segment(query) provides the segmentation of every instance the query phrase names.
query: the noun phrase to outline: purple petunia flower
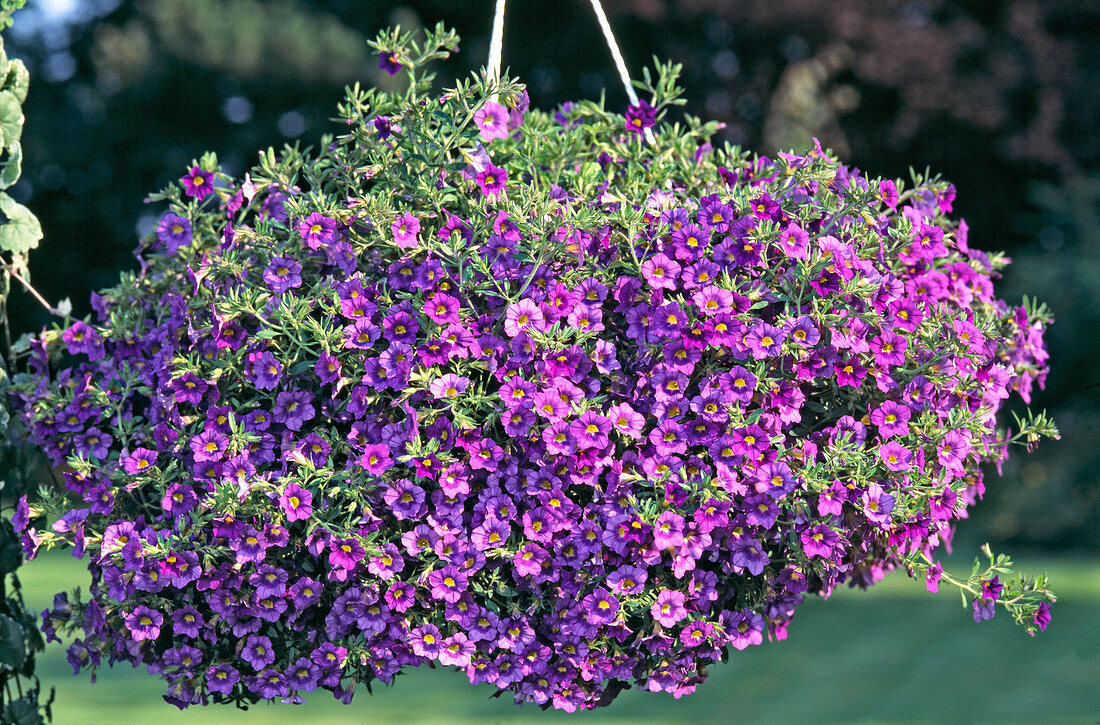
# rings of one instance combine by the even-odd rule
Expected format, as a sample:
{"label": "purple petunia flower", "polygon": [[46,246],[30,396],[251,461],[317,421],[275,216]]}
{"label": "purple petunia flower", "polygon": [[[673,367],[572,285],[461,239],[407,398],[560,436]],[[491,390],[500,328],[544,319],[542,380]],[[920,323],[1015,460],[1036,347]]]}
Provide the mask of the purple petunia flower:
{"label": "purple petunia flower", "polygon": [[286,685],[291,689],[307,693],[312,692],[316,689],[321,672],[320,668],[307,657],[301,657],[286,668]]}
{"label": "purple petunia flower", "polygon": [[743,650],[749,646],[762,644],[766,624],[763,617],[748,610],[738,612],[733,613],[727,618],[726,630],[730,638],[730,645],[739,650]]}
{"label": "purple petunia flower", "polygon": [[195,509],[198,503],[198,498],[192,486],[184,483],[173,483],[166,491],[161,502],[162,509],[172,516],[181,516]]}
{"label": "purple petunia flower", "polygon": [[303,425],[314,417],[315,409],[312,404],[312,398],[309,393],[302,391],[286,391],[278,394],[275,405],[272,411],[272,416],[275,421],[286,426],[289,430],[296,431],[300,430]]}
{"label": "purple petunia flower", "polygon": [[190,220],[170,212],[162,218],[157,227],[156,231],[159,241],[164,244],[168,255],[175,255],[180,248],[191,245],[192,237],[192,225]]}
{"label": "purple petunia flower", "polygon": [[752,538],[743,538],[734,542],[731,547],[731,556],[730,560],[733,565],[741,567],[745,569],[754,576],[760,575],[770,559],[759,540]]}
{"label": "purple petunia flower", "polygon": [[800,537],[806,554],[811,557],[816,556],[825,559],[831,559],[835,548],[839,540],[839,535],[828,526],[824,524],[817,524],[811,529],[801,532]]}
{"label": "purple petunia flower", "polygon": [[584,412],[570,424],[570,432],[576,439],[578,448],[593,448],[602,449],[609,443],[608,434],[612,428],[611,421],[594,411],[589,410]]}
{"label": "purple petunia flower", "polygon": [[617,598],[609,591],[603,588],[598,588],[584,599],[583,605],[587,620],[590,624],[599,625],[608,624],[616,619],[620,609],[620,604]]}
{"label": "purple petunia flower", "polygon": [[262,276],[269,289],[278,294],[300,287],[302,283],[302,279],[300,275],[302,268],[299,263],[286,257],[278,256],[273,258],[271,262],[264,271]]}
{"label": "purple petunia flower", "polygon": [[154,640],[160,636],[160,628],[163,623],[163,615],[159,612],[144,605],[139,605],[131,612],[124,616],[126,626],[131,636],[135,641]]}
{"label": "purple petunia flower", "polygon": [[234,687],[240,680],[240,676],[238,671],[230,665],[225,663],[209,667],[206,676],[206,681],[208,689],[212,692],[228,695],[232,692]]}
{"label": "purple petunia flower", "polygon": [[379,52],[379,60],[378,67],[390,76],[394,75],[403,67],[395,51],[383,50]]}
{"label": "purple petunia flower", "polygon": [[241,651],[241,658],[252,666],[258,672],[275,662],[276,654],[271,639],[265,636],[252,634],[248,636]]}
{"label": "purple petunia flower", "polygon": [[197,638],[205,623],[201,615],[195,607],[191,606],[187,606],[172,613],[172,620],[173,624],[172,628],[173,634],[180,635],[193,638]]}
{"label": "purple petunia flower", "polygon": [[893,496],[884,492],[881,486],[873,482],[861,496],[864,512],[868,520],[877,524],[884,524],[890,521],[890,512],[894,509],[895,500]]}
{"label": "purple petunia flower", "polygon": [[432,571],[428,576],[427,582],[432,597],[452,604],[459,601],[467,586],[467,576],[452,564],[439,569]]}
{"label": "purple petunia flower", "polygon": [[62,338],[71,354],[85,354],[93,361],[97,361],[103,358],[104,352],[102,339],[96,330],[82,321],[76,321],[63,332]]}
{"label": "purple petunia flower", "polygon": [[425,500],[425,493],[423,489],[405,478],[394,483],[385,492],[383,499],[390,508],[396,518],[401,519],[413,519],[418,517]]}
{"label": "purple petunia flower", "polygon": [[509,305],[506,311],[504,326],[505,333],[510,337],[515,337],[524,331],[530,329],[541,333],[545,328],[545,319],[542,311],[536,303],[529,299],[522,299],[517,302]]}
{"label": "purple petunia flower", "polygon": [[1044,631],[1051,620],[1050,609],[1049,602],[1043,601],[1038,606],[1033,616],[1033,623],[1038,627],[1040,631]]}

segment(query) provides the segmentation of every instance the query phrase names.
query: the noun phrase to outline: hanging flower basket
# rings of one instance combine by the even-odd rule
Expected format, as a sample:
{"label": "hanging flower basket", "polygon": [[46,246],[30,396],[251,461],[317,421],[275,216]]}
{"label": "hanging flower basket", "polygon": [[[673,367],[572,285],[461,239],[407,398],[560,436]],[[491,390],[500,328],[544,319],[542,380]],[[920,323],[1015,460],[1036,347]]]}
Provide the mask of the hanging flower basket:
{"label": "hanging flower basket", "polygon": [[[1013,390],[1024,396],[1046,376],[1043,311],[1010,307],[993,296],[991,281],[1007,260],[969,247],[966,224],[948,219],[955,190],[947,183],[918,176],[909,188],[844,167],[820,148],[770,159],[708,144],[716,124],[659,122],[676,101],[675,68],[663,66],[625,117],[586,101],[549,113],[531,110],[518,83],[480,75],[434,97],[423,68],[456,48],[457,37],[438,29],[421,45],[394,31],[376,40],[383,68],[409,73],[411,89],[395,96],[354,88],[339,110],[345,126],[317,152],[267,151],[242,182],[226,177],[208,155],[153,200],[169,208],[139,250],[143,268],[93,298],[96,318],[45,331],[30,347],[29,372],[16,382],[23,421],[65,480],[18,516],[26,553],[67,543],[90,562],[91,588],[78,602],[60,599],[45,623],[78,635],[68,654],[77,669],[122,661],[147,664],[166,680],[173,704],[296,700],[321,687],[348,702],[357,683],[389,682],[406,667],[439,662],[529,701],[568,710],[606,705],[625,686],[689,694],[728,651],[783,637],[799,602],[847,583],[866,587],[897,566],[937,583],[933,554],[983,489],[981,463],[1002,461],[1008,443],[1054,431],[1041,415],[1020,425],[1015,435],[995,432],[995,414]],[[1040,580],[998,580],[993,569],[957,583],[974,594],[975,618],[988,617],[998,599],[1029,629],[1046,626],[1049,595]]]}

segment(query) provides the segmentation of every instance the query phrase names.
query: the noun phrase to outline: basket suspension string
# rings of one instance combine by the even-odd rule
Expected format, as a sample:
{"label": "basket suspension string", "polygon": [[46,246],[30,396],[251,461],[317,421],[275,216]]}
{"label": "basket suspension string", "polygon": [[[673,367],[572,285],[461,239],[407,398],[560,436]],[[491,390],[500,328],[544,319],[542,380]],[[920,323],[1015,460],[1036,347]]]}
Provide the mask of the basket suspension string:
{"label": "basket suspension string", "polygon": [[[600,0],[590,0],[614,61],[623,85],[631,105],[638,106],[639,100],[632,84],[626,65]],[[644,131],[647,141],[652,144],[654,139],[650,129],[646,127]]]}
{"label": "basket suspension string", "polygon": [[[499,82],[501,66],[504,18],[506,0],[496,0],[495,11],[491,38],[489,59],[487,68],[488,78],[495,83]],[[496,102],[497,94],[492,93],[492,100]]]}

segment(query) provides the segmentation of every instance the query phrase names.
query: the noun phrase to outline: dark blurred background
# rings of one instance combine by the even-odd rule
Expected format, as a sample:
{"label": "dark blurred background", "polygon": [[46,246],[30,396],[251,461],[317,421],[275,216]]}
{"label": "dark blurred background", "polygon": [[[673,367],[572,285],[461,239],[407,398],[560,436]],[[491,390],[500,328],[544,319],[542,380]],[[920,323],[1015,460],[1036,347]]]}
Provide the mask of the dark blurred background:
{"label": "dark blurred background", "polygon": [[[1047,301],[1058,319],[1047,338],[1054,366],[1046,389],[1033,404],[1051,410],[1064,435],[1028,456],[1017,450],[960,535],[966,541],[1067,553],[1100,551],[1100,363],[1100,92],[1100,4],[1065,0],[922,0],[605,0],[607,10],[634,76],[655,56],[683,63],[688,113],[725,122],[720,138],[767,155],[779,148],[804,148],[813,136],[871,175],[908,178],[908,168],[937,170],[957,185],[956,213],[969,221],[973,246],[1008,252],[1016,262],[999,285],[1000,296],[1017,305],[1024,293]],[[89,292],[114,283],[120,270],[137,268],[130,251],[163,210],[143,205],[143,197],[180,175],[190,159],[216,150],[226,171],[237,175],[251,165],[259,149],[299,139],[308,146],[336,127],[328,121],[348,83],[389,84],[364,42],[387,24],[409,28],[442,20],[462,35],[462,54],[437,70],[442,85],[486,63],[492,0],[402,2],[275,0],[30,0],[9,32],[8,51],[27,62],[32,75],[24,139],[25,173],[13,194],[41,217],[46,239],[30,260],[34,282],[52,303],[69,296],[79,317],[89,312]],[[507,11],[503,63],[528,84],[533,104],[546,109],[565,101],[607,93],[608,106],[621,110],[627,104],[588,1],[513,0]],[[17,329],[34,331],[48,321],[27,296],[17,293],[12,304]]]}

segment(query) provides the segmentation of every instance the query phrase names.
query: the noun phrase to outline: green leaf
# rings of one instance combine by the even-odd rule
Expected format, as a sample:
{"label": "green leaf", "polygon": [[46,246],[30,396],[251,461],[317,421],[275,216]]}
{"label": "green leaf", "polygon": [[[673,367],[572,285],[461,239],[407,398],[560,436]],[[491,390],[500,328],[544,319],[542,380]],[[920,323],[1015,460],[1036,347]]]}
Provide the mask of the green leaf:
{"label": "green leaf", "polygon": [[42,229],[38,220],[30,210],[17,202],[5,193],[0,192],[0,211],[6,219],[0,228],[0,250],[21,254],[37,247],[39,241],[42,237]]}
{"label": "green leaf", "polygon": [[25,640],[23,627],[14,619],[6,615],[0,615],[0,670],[13,670],[21,668],[26,658]]}
{"label": "green leaf", "polygon": [[5,725],[43,725],[44,721],[38,709],[38,704],[28,697],[23,697],[12,701],[4,706],[0,714],[0,721]]}
{"label": "green leaf", "polygon": [[0,189],[5,189],[11,187],[19,178],[21,174],[21,165],[22,157],[20,143],[16,143],[6,149],[7,156],[0,164]]}
{"label": "green leaf", "polygon": [[0,86],[0,90],[9,91],[13,93],[20,103],[24,102],[26,98],[29,86],[29,74],[24,64],[19,59],[13,59],[7,67],[6,75],[3,82]]}
{"label": "green leaf", "polygon": [[0,144],[6,147],[18,142],[21,136],[24,118],[21,102],[15,93],[11,91],[5,90],[0,92]]}

